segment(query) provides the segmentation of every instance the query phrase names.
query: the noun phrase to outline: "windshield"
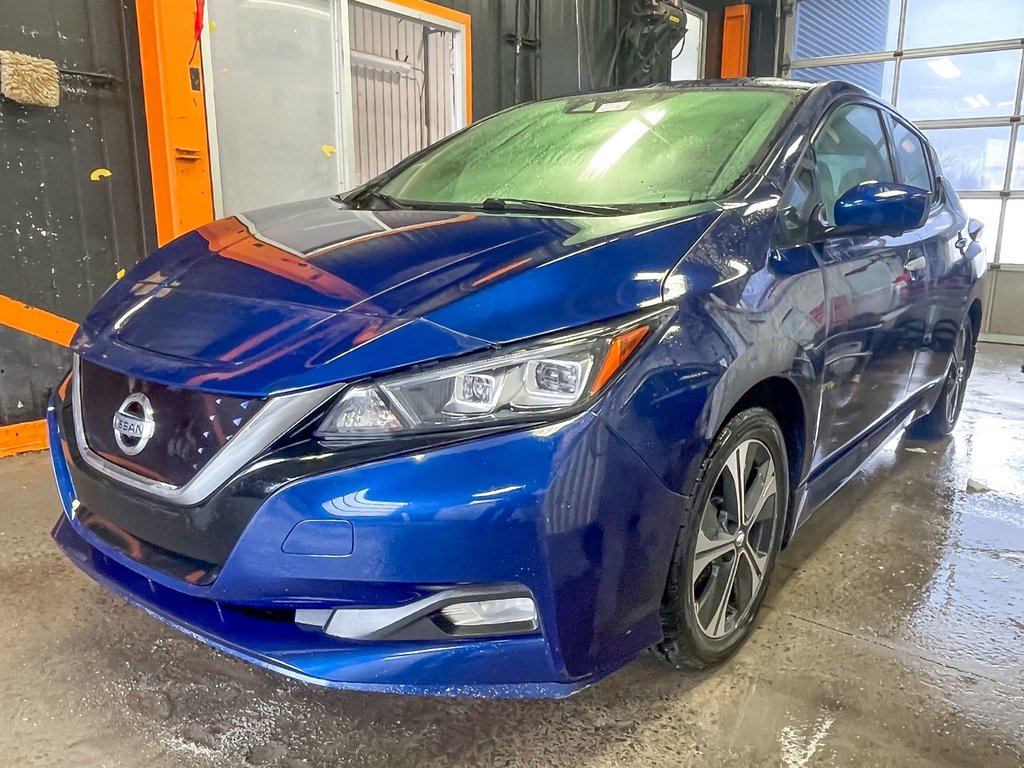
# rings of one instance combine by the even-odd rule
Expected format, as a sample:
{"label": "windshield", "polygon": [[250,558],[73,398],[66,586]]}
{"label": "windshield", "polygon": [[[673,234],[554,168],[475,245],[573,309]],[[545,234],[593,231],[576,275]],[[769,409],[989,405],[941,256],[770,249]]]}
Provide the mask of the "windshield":
{"label": "windshield", "polygon": [[648,90],[551,100],[525,105],[480,122],[427,153],[375,190],[407,206],[417,203],[480,206],[486,199],[626,208],[714,200],[737,184],[762,157],[777,127],[796,97],[788,92],[731,88],[714,90]]}

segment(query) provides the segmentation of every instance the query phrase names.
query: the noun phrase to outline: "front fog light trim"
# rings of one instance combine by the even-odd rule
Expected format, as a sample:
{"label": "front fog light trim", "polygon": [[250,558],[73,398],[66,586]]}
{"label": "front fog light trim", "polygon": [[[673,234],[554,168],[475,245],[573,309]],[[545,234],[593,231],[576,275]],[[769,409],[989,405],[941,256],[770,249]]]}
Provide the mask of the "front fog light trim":
{"label": "front fog light trim", "polygon": [[299,626],[345,640],[356,641],[414,640],[436,640],[466,637],[501,636],[535,633],[539,631],[539,616],[535,601],[527,588],[519,584],[498,584],[443,589],[406,604],[390,607],[376,607],[302,608],[295,611],[294,621]]}

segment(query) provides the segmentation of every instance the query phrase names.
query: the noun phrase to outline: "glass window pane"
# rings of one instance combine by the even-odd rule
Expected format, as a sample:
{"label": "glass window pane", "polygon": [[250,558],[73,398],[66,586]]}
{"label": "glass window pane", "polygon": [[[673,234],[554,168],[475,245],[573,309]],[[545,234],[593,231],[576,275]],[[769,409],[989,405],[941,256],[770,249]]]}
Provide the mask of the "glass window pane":
{"label": "glass window pane", "polygon": [[913,120],[1002,116],[1012,116],[1014,108],[1016,91],[1021,61],[1021,50],[993,52],[903,60],[901,69],[897,105],[904,115]]}
{"label": "glass window pane", "polygon": [[880,114],[876,109],[854,105],[840,108],[832,114],[814,142],[820,192],[826,219],[830,223],[834,223],[835,202],[847,191],[865,181],[895,181]]}
{"label": "glass window pane", "polygon": [[1024,132],[1019,126],[1016,139],[1013,158],[1013,169],[1011,177],[1011,188],[1015,190],[1024,190]]}
{"label": "glass window pane", "polygon": [[1006,211],[1003,228],[1000,239],[1000,263],[1024,264],[1024,199],[1008,199],[1006,203]]}
{"label": "glass window pane", "polygon": [[671,69],[671,80],[675,81],[691,79],[700,79],[704,77],[703,55],[704,41],[704,17],[690,11],[685,11],[686,19],[686,31],[685,38],[674,48]]}
{"label": "glass window pane", "polygon": [[924,146],[919,138],[901,123],[893,121],[892,126],[893,150],[894,158],[900,171],[902,182],[928,190],[932,188],[930,172]]}
{"label": "glass window pane", "polygon": [[996,191],[1003,189],[1009,145],[1010,127],[982,127],[978,128],[930,130],[924,132],[939,156],[943,175],[959,191],[969,190]]}
{"label": "glass window pane", "polygon": [[597,205],[642,205],[715,199],[744,178],[772,144],[772,137],[791,110],[798,94],[762,89],[649,89],[619,94],[593,94],[529,103],[474,124],[444,144],[436,144],[383,185],[381,191],[401,200],[476,206],[489,197]]}
{"label": "glass window pane", "polygon": [[901,0],[859,0],[855,3],[848,0],[803,0],[796,4],[796,23],[793,60],[844,54],[876,52],[896,49]]}
{"label": "glass window pane", "polygon": [[224,215],[280,203],[337,193],[341,189],[339,155],[321,148],[340,146],[335,90],[336,73],[334,4],[329,0],[296,0],[292,2],[250,2],[246,0],[224,0],[209,5],[213,84]]}
{"label": "glass window pane", "polygon": [[971,0],[969,7],[961,0],[907,0],[906,24],[903,44],[905,49],[950,45],[1024,37],[1024,13],[1020,0]]}
{"label": "glass window pane", "polygon": [[982,222],[985,226],[979,242],[986,247],[988,261],[991,262],[994,258],[998,236],[998,231],[1002,202],[998,199],[961,199],[962,205],[967,215]]}
{"label": "glass window pane", "polygon": [[792,69],[790,75],[793,79],[811,82],[830,80],[844,80],[858,85],[888,101],[891,97],[895,68],[895,62],[878,62]]}

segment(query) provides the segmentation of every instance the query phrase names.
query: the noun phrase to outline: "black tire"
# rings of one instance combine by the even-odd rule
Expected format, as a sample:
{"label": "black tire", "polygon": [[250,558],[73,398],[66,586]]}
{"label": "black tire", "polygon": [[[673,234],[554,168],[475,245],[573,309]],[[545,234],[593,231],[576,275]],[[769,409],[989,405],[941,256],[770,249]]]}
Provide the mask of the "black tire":
{"label": "black tire", "polygon": [[[789,503],[789,468],[783,433],[770,411],[756,406],[738,413],[720,430],[700,470],[690,502],[684,513],[662,606],[663,640],[655,650],[676,666],[704,668],[723,662],[743,644],[752,628],[773,571],[783,535]],[[740,524],[741,515],[731,511],[737,497],[732,469],[744,458],[743,483],[744,506],[752,517]],[[774,490],[770,496],[761,496],[760,491],[768,486],[768,466],[772,467]],[[755,585],[757,569],[762,574]],[[702,552],[698,562],[698,541]]]}
{"label": "black tire", "polygon": [[975,350],[973,328],[969,319],[965,319],[954,342],[953,355],[939,396],[931,411],[914,422],[907,428],[907,434],[914,439],[927,440],[941,439],[951,434],[957,422],[962,409],[967,384],[973,365]]}

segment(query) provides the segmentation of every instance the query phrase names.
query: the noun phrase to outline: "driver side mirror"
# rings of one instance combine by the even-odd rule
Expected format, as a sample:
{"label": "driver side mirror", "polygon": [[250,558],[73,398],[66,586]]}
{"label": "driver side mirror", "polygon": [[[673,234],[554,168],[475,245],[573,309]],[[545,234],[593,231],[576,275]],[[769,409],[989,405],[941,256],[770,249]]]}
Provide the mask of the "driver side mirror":
{"label": "driver side mirror", "polygon": [[835,205],[835,226],[826,235],[865,235],[869,236],[898,235],[923,226],[926,219],[930,202],[930,191],[918,187],[892,182],[865,181],[851,188],[841,195]]}

